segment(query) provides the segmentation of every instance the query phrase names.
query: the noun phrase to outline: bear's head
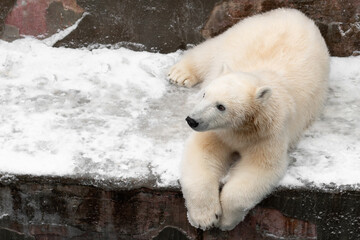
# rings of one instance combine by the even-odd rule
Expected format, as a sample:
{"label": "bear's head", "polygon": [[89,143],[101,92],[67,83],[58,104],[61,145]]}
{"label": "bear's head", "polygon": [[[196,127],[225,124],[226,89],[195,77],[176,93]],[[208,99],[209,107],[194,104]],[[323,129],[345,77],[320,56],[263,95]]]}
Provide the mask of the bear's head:
{"label": "bear's head", "polygon": [[255,119],[256,115],[267,105],[272,94],[271,88],[261,85],[261,80],[259,75],[248,73],[236,72],[232,72],[223,75],[211,82],[204,90],[202,99],[195,107],[191,113],[186,119],[187,122],[191,128],[197,131],[205,131],[219,129],[240,129],[250,122]]}

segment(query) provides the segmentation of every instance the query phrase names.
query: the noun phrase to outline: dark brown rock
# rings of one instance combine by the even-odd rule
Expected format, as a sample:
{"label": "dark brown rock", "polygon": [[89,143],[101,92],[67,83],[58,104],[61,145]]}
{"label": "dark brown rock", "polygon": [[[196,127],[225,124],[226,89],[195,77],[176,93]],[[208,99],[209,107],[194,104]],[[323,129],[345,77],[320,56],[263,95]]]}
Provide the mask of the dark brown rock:
{"label": "dark brown rock", "polygon": [[240,223],[235,229],[229,232],[224,232],[217,230],[206,231],[204,234],[204,239],[208,240],[223,239],[235,239],[239,240],[258,239],[300,239],[304,240],[317,238],[316,225],[309,222],[284,216],[281,212],[277,210],[258,206],[249,213],[244,222]]}
{"label": "dark brown rock", "polygon": [[15,231],[9,229],[3,228],[0,227],[0,239],[7,240],[35,240],[35,238],[31,236],[26,236],[25,234]]}
{"label": "dark brown rock", "polygon": [[295,8],[301,11],[314,20],[318,26],[329,48],[330,54],[334,56],[342,56],[357,55],[360,50],[360,1],[356,0],[334,0],[330,1],[296,0],[289,1],[285,0],[261,0],[257,1],[245,0],[227,0],[216,5],[202,30],[202,35],[206,38],[213,37],[223,32],[228,28],[242,19],[246,17],[281,7]]}
{"label": "dark brown rock", "polygon": [[17,0],[1,0],[0,3],[0,37],[2,36],[4,31],[5,25],[5,20],[10,11],[14,5],[16,1]]}
{"label": "dark brown rock", "polygon": [[106,1],[88,0],[79,0],[76,2],[90,14],[81,21],[79,27],[64,39],[56,44],[56,46],[76,47],[81,46],[87,46],[93,44],[113,44],[125,41],[143,44],[145,49],[151,51],[170,52],[186,48],[186,44],[192,44],[197,43],[203,40],[200,31],[205,21],[217,0],[184,1],[178,0],[166,0],[162,1],[152,0],[151,1],[145,0],[136,1],[130,0],[110,0]]}
{"label": "dark brown rock", "polygon": [[8,13],[16,0],[7,0],[0,3],[0,35],[2,39],[11,40],[19,38],[21,34],[36,36],[42,38],[50,35],[73,24],[80,18],[84,11],[90,14],[83,18],[78,27],[66,37],[58,42],[54,46],[79,47],[101,44],[116,44],[134,49],[153,51],[168,52],[186,48],[188,44],[197,44],[207,38],[218,35],[240,20],[246,17],[280,7],[287,7],[299,9],[315,21],[325,39],[332,56],[360,55],[360,0],[337,0],[325,1],[303,0],[260,0],[256,1],[246,0],[228,0],[219,2],[215,0],[184,1],[178,0],[166,0],[162,1],[154,0],[141,0],[137,1],[129,0],[109,0],[105,1],[89,0],[29,0],[24,4],[19,0],[9,15]]}
{"label": "dark brown rock", "polygon": [[172,227],[167,227],[160,231],[160,233],[152,239],[155,240],[163,240],[167,239],[176,240],[190,240],[186,235],[185,233],[184,233],[180,230],[176,228]]}
{"label": "dark brown rock", "polygon": [[68,1],[57,1],[51,2],[46,9],[46,27],[47,25],[46,34],[51,35],[58,31],[63,29],[72,25],[83,15],[84,9],[78,6],[76,0]]}
{"label": "dark brown rock", "polygon": [[304,189],[279,189],[252,210],[243,222],[230,232],[223,232],[217,229],[203,232],[190,226],[187,220],[183,197],[179,189],[152,189],[144,188],[128,189],[98,182],[99,187],[91,186],[87,179],[74,179],[53,177],[9,176],[0,176],[0,235],[0,240],[4,236],[11,236],[15,239],[142,239],[166,239],[170,236],[174,239],[182,240],[189,239],[241,239],[245,240],[254,239],[264,240],[273,239],[360,239],[360,211],[358,207],[360,203],[360,192],[349,189],[333,189],[321,190],[312,188]]}
{"label": "dark brown rock", "polygon": [[57,178],[46,181],[35,177],[34,182],[23,183],[23,179],[18,179],[0,186],[0,215],[5,214],[0,220],[0,229],[6,229],[23,234],[27,237],[42,238],[49,238],[66,239],[70,238],[81,239],[150,239],[156,236],[167,226],[174,226],[180,229],[191,239],[196,239],[197,231],[188,224],[182,194],[178,191],[154,191],[146,189],[128,190],[107,190],[90,186],[75,185],[67,183],[59,183]]}
{"label": "dark brown rock", "polygon": [[360,239],[360,209],[356,207],[360,204],[360,196],[359,191],[350,190],[343,190],[335,189],[326,191],[317,189],[309,189],[297,190],[280,190],[273,193],[272,196],[264,200],[260,205],[266,208],[274,208],[278,210],[286,216],[290,216],[297,219],[306,220],[316,225],[317,239]]}

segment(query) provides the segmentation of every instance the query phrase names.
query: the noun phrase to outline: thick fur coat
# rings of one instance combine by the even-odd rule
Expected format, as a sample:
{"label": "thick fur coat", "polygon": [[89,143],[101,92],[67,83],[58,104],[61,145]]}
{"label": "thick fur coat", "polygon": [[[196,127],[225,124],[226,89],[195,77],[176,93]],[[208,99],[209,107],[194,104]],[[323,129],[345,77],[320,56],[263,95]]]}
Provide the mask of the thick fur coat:
{"label": "thick fur coat", "polygon": [[[273,190],[284,175],[288,165],[287,150],[295,144],[303,132],[321,111],[326,95],[329,70],[329,55],[325,42],[314,22],[297,10],[289,9],[278,9],[260,15],[256,15],[243,20],[222,34],[201,44],[186,52],[180,61],[172,67],[169,73],[169,80],[179,85],[190,87],[203,82],[203,97],[188,116],[187,120],[190,126],[195,130],[187,141],[181,168],[181,185],[188,211],[189,222],[194,226],[204,229],[216,226],[224,230],[233,229],[257,203]],[[233,164],[232,156],[237,152],[241,158]],[[221,192],[219,182],[227,175]]]}

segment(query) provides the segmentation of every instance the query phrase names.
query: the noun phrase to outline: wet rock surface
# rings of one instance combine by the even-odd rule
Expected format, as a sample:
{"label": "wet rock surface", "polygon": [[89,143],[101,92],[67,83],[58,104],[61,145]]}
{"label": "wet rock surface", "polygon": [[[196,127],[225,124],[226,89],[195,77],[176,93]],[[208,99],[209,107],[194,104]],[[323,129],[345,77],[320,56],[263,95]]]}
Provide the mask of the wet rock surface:
{"label": "wet rock surface", "polygon": [[0,238],[5,240],[7,235],[14,239],[180,239],[307,239],[360,239],[360,213],[357,207],[360,203],[360,196],[358,191],[341,191],[334,189],[321,190],[314,188],[302,189],[288,189],[280,188],[251,211],[243,223],[239,224],[235,229],[229,232],[224,232],[214,229],[204,232],[191,227],[187,220],[183,197],[179,189],[157,189],[141,188],[131,189],[106,187],[105,184],[98,187],[92,185],[85,179],[58,178],[54,177],[10,176],[2,175],[0,179]]}

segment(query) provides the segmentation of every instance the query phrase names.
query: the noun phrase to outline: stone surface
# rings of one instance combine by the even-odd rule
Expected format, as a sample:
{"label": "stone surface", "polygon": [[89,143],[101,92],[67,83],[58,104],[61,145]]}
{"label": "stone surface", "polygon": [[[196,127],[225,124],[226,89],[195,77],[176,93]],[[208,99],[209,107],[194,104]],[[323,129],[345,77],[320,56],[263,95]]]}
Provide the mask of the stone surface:
{"label": "stone surface", "polygon": [[[191,227],[187,220],[183,197],[179,190],[152,190],[143,188],[130,190],[122,189],[107,189],[84,185],[73,179],[17,176],[0,182],[0,236],[14,235],[19,239],[44,239],[54,237],[58,239],[92,239],[96,238],[105,239],[166,239],[165,236],[173,236],[178,239],[253,239],[267,239],[271,235],[275,240],[284,237],[298,237],[302,239],[313,239],[316,235],[315,225],[307,222],[287,217],[276,210],[267,208],[272,201],[270,199],[267,207],[258,207],[253,210],[244,223],[239,225],[236,229],[230,232],[222,232],[218,230],[213,230],[204,232]],[[179,230],[174,232],[174,228]]]}
{"label": "stone surface", "polygon": [[184,1],[180,0],[167,0],[161,1],[155,0],[147,1],[119,0],[106,1],[106,2],[94,0],[79,0],[76,2],[90,14],[84,18],[77,29],[64,39],[55,45],[71,47],[86,46],[93,44],[112,44],[124,41],[128,41],[143,44],[148,51],[172,52],[177,50],[186,48],[186,44],[193,44],[202,41],[200,30],[212,8],[217,0]]}
{"label": "stone surface", "polygon": [[107,187],[103,184],[99,187],[83,184],[87,181],[79,179],[48,177],[18,176],[0,176],[0,239],[7,239],[3,236],[14,236],[10,239],[158,239],[192,239],[222,240],[231,239],[247,240],[252,239],[266,240],[273,239],[341,239],[354,240],[360,238],[360,209],[356,207],[360,204],[360,192],[352,191],[305,189],[288,189],[280,188],[251,211],[243,223],[239,224],[235,229],[229,232],[225,232],[215,229],[203,232],[190,226],[187,220],[183,197],[179,189],[150,189],[146,188],[128,189]]}
{"label": "stone surface", "polygon": [[356,0],[334,0],[330,1],[296,0],[289,1],[285,0],[260,0],[256,1],[246,0],[226,0],[216,5],[205,25],[202,31],[202,35],[206,38],[215,36],[223,32],[228,28],[244,18],[259,13],[264,12],[281,7],[286,7],[298,9],[314,20],[318,26],[329,48],[331,55],[336,56],[341,56],[358,55],[360,50],[360,1]]}
{"label": "stone surface", "polygon": [[39,38],[43,38],[51,35],[73,24],[81,17],[84,10],[76,4],[76,0],[39,0],[11,1],[7,0],[7,2],[15,3],[11,11],[6,17],[5,26],[0,22],[0,24],[4,26],[5,31],[0,35],[2,39],[10,41],[21,37],[21,35],[28,35],[35,36]]}
{"label": "stone surface", "polygon": [[0,36],[2,36],[4,32],[5,28],[5,20],[11,9],[14,5],[16,1],[17,0],[1,0],[0,3]]}
{"label": "stone surface", "polygon": [[[6,27],[2,23],[4,18],[15,1],[7,0],[0,4],[4,6],[0,13],[0,33],[7,29],[1,38],[8,40],[19,38],[23,34],[44,37],[48,36],[65,27],[73,24],[81,16],[84,11],[90,14],[83,18],[77,29],[56,44],[56,46],[75,47],[82,47],[97,44],[108,44],[123,43],[123,45],[134,49],[151,51],[170,52],[186,48],[188,44],[197,44],[207,38],[218,35],[240,20],[246,17],[280,7],[287,7],[299,9],[315,21],[320,29],[333,56],[360,55],[360,0],[333,0],[329,1],[297,0],[288,1],[284,0],[228,0],[219,2],[215,0],[196,0],[186,1],[176,0],[152,1],[142,0],[138,1],[126,0],[110,0],[106,1],[88,0],[18,0],[15,6],[6,19]],[[142,45],[128,45],[123,42],[134,42]]]}
{"label": "stone surface", "polygon": [[[271,207],[277,209],[285,215],[298,219],[306,220],[316,225],[317,239],[360,239],[360,211],[357,207],[360,203],[360,195],[358,191],[345,191],[335,190],[330,192],[326,192],[319,190],[307,190],[303,191],[293,190],[283,190],[274,192],[270,198],[264,200],[260,205],[264,207]],[[300,229],[295,227],[293,232],[298,232]],[[307,228],[304,225],[304,227],[301,231]],[[288,226],[292,228],[291,224],[286,226]]]}

